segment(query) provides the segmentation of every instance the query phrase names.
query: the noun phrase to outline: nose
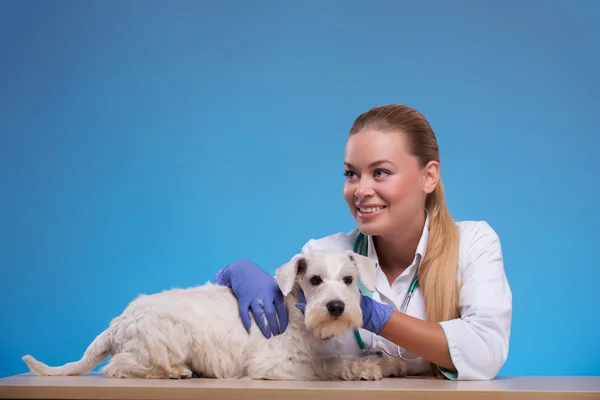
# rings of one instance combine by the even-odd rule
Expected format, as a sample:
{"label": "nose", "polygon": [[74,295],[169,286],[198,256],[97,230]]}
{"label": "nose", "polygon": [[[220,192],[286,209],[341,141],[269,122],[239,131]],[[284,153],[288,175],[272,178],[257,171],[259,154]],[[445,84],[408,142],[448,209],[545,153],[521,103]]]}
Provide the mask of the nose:
{"label": "nose", "polygon": [[355,195],[357,198],[361,199],[367,196],[372,195],[373,195],[373,190],[371,184],[371,182],[367,179],[361,179],[356,188]]}
{"label": "nose", "polygon": [[335,317],[339,316],[344,312],[345,306],[343,302],[338,300],[334,300],[327,303],[327,308],[330,314]]}

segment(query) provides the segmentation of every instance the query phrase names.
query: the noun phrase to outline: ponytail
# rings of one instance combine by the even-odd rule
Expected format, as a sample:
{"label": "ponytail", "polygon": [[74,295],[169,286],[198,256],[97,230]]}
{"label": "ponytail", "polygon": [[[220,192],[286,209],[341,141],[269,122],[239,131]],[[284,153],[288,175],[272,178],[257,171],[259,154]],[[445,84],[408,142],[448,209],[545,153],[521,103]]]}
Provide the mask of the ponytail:
{"label": "ponytail", "polygon": [[429,237],[425,256],[421,263],[419,274],[420,287],[424,297],[426,316],[426,321],[439,322],[454,319],[459,316],[457,271],[458,257],[459,233],[457,226],[452,218],[445,202],[443,185],[441,179],[434,190],[429,196],[426,202],[426,207],[429,217]]}
{"label": "ponytail", "polygon": [[[459,244],[459,231],[448,210],[444,197],[443,185],[441,179],[434,190],[427,199],[426,206],[429,217],[429,236],[426,253],[419,268],[419,280],[425,306],[426,321],[439,322],[454,319],[460,317],[458,301],[459,286],[457,280],[458,250]],[[439,378],[443,376],[435,366],[431,365],[431,376]]]}

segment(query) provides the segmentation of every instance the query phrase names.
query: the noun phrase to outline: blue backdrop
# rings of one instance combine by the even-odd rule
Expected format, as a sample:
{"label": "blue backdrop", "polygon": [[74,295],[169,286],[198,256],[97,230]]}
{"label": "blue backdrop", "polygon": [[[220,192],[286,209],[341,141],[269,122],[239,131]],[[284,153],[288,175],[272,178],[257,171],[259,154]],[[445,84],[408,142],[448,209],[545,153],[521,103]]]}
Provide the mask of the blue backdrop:
{"label": "blue backdrop", "polygon": [[0,377],[27,371],[20,357],[27,352],[52,365],[78,359],[88,344],[138,293],[205,283],[217,269],[238,258],[250,258],[271,272],[299,250],[308,239],[354,228],[342,196],[342,158],[347,129],[358,114],[372,106],[395,102],[415,106],[429,118],[440,140],[444,183],[455,219],[486,219],[502,238],[506,269],[514,297],[514,315],[509,358],[500,375],[600,375],[600,307],[594,303],[600,279],[594,248],[598,245],[598,176],[600,64],[598,50],[600,6],[595,1],[417,1],[328,1],[324,2],[234,1],[216,2],[37,2],[3,1],[0,6],[0,246],[2,326],[0,330]]}

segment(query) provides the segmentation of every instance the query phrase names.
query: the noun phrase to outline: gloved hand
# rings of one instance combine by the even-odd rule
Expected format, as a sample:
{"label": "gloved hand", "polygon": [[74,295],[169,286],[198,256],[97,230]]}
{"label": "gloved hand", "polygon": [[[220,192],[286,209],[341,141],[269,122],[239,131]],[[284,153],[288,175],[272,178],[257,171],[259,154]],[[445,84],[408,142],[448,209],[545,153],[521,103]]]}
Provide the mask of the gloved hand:
{"label": "gloved hand", "polygon": [[363,329],[367,330],[379,335],[384,324],[388,321],[392,314],[393,308],[387,304],[379,302],[361,294],[361,308],[363,316]]}
{"label": "gloved hand", "polygon": [[[288,311],[284,303],[283,296],[275,279],[254,263],[248,260],[239,260],[217,272],[213,279],[213,283],[230,287],[238,300],[239,313],[245,327],[249,332],[251,324],[249,312],[251,311],[260,330],[266,338],[282,333],[287,329],[288,321]],[[263,322],[265,316],[268,323]]]}
{"label": "gloved hand", "polygon": [[[386,304],[379,302],[361,294],[361,303],[360,303],[363,319],[363,328],[379,335],[385,322],[390,318],[393,311],[392,307]],[[305,310],[306,304],[303,292],[300,289],[298,292],[299,302],[295,305],[297,309],[301,310],[303,313]]]}

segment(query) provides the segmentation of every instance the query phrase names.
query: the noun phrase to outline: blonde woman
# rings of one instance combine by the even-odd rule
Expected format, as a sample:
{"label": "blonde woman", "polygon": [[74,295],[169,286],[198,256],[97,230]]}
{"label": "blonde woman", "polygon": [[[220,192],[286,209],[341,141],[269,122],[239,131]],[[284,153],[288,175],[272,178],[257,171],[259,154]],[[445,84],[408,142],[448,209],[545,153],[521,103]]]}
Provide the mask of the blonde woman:
{"label": "blonde woman", "polygon": [[[384,353],[410,361],[409,375],[433,374],[455,380],[489,380],[495,377],[507,359],[512,313],[512,294],[505,274],[500,241],[495,231],[484,221],[453,221],[446,204],[440,173],[440,159],[436,136],[426,118],[416,110],[406,106],[396,104],[376,107],[358,116],[350,130],[345,149],[345,169],[344,198],[357,224],[356,230],[310,240],[303,246],[302,252],[318,249],[354,250],[371,258],[377,263],[377,292],[362,296],[363,328],[344,339],[331,340],[331,351],[347,354]],[[259,321],[258,326],[266,337],[282,333],[287,328],[288,314],[275,279],[249,260],[241,260],[226,267],[215,275],[215,282],[230,286],[238,298],[241,318],[246,328],[250,329],[249,312]]]}

